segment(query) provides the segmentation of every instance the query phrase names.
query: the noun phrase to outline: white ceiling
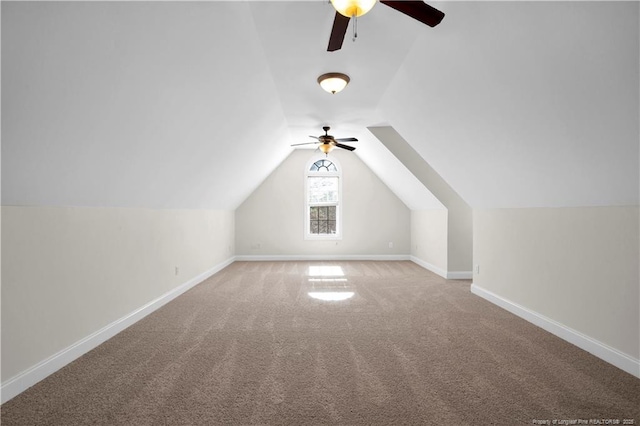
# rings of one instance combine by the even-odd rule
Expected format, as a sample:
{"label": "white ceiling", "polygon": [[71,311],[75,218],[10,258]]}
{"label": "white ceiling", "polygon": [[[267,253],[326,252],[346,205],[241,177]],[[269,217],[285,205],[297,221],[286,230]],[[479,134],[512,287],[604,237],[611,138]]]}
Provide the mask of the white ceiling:
{"label": "white ceiling", "polygon": [[[530,207],[620,205],[638,204],[639,190],[639,2],[573,2],[446,3],[448,23],[439,31],[421,36],[405,60],[380,105],[386,119],[445,179],[473,207]],[[423,52],[428,52],[429,60],[425,60]]]}
{"label": "white ceiling", "polygon": [[[366,128],[373,125],[390,124],[474,207],[506,207],[638,204],[638,143],[638,3],[547,2],[541,3],[429,2],[446,14],[441,26],[431,29],[381,4],[358,20],[358,41],[346,39],[341,52],[325,52],[334,13],[327,1],[265,2],[74,2],[64,3],[2,2],[2,204],[117,206],[161,208],[236,208],[291,151],[290,143],[307,142],[329,124],[335,137],[356,136],[358,154],[411,209],[442,207]],[[323,92],[315,82],[318,75],[331,71],[347,72],[353,80],[345,91],[334,96]]]}

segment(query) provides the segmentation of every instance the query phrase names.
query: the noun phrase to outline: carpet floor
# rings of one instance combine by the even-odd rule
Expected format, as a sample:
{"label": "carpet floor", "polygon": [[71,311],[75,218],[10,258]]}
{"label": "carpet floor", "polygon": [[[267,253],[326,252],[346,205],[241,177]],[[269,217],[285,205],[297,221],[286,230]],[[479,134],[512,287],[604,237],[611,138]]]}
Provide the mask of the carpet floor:
{"label": "carpet floor", "polygon": [[546,424],[625,424],[640,424],[640,380],[470,293],[470,281],[446,280],[410,262],[236,262],[31,388],[1,406],[2,425],[249,425],[272,424],[386,425],[413,424],[477,425]]}

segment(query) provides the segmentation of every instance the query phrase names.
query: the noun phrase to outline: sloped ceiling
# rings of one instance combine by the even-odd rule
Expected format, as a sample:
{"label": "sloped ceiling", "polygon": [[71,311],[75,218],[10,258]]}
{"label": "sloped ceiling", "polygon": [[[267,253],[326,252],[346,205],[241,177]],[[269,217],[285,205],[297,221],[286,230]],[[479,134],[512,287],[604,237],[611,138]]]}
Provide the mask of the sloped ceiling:
{"label": "sloped ceiling", "polygon": [[456,3],[446,3],[447,23],[440,30],[419,36],[380,104],[381,114],[472,207],[531,207],[629,205],[639,204],[639,14],[637,2],[499,2]]}
{"label": "sloped ceiling", "polygon": [[[359,137],[357,153],[411,208],[442,207],[366,129],[370,125],[391,124],[473,207],[638,204],[638,3],[505,3],[430,2],[446,14],[444,22],[433,30],[381,4],[359,20],[357,42],[346,39],[342,51],[325,52],[334,13],[327,1],[263,2],[136,2],[2,3],[2,204],[66,205],[235,209],[290,152],[290,144],[309,141],[309,135],[320,135],[322,125],[331,125],[333,135]],[[318,74],[341,70],[353,78],[346,91],[333,96],[321,91],[316,82]]]}
{"label": "sloped ceiling", "polygon": [[102,2],[36,3],[2,3],[2,187],[3,204],[116,206],[162,208],[208,208],[235,209],[290,151],[287,123],[247,3]]}

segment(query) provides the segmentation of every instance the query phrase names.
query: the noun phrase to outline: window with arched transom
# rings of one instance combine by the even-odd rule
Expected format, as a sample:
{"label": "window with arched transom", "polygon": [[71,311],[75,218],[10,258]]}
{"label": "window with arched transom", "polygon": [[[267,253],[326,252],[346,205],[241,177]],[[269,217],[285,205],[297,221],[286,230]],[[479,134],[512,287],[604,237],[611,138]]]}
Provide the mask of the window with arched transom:
{"label": "window with arched transom", "polygon": [[341,239],[341,171],[340,166],[334,159],[315,157],[307,165],[306,169],[305,190],[305,235],[307,239]]}

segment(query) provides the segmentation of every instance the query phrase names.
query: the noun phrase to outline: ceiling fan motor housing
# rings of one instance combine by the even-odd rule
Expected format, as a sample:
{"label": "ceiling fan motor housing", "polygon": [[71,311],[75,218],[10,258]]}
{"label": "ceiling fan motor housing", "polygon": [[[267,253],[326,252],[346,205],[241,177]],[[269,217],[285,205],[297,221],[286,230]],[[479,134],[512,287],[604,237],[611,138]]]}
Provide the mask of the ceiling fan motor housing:
{"label": "ceiling fan motor housing", "polygon": [[333,136],[332,135],[328,135],[328,130],[329,132],[330,128],[329,126],[324,126],[323,129],[325,131],[325,135],[323,135],[319,136],[319,140],[323,143],[328,143],[335,142],[335,140]]}

